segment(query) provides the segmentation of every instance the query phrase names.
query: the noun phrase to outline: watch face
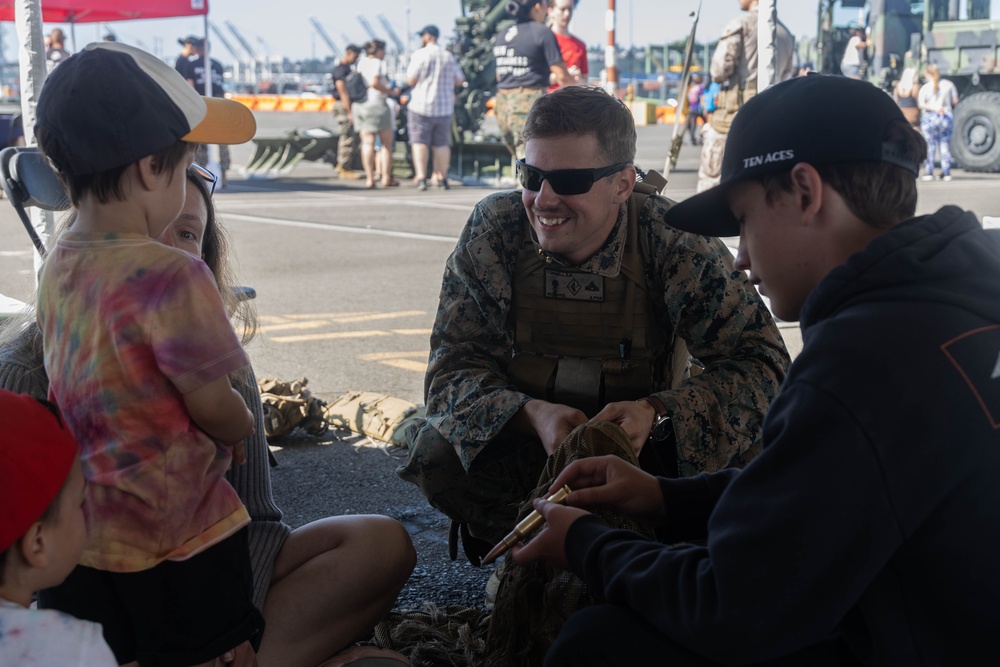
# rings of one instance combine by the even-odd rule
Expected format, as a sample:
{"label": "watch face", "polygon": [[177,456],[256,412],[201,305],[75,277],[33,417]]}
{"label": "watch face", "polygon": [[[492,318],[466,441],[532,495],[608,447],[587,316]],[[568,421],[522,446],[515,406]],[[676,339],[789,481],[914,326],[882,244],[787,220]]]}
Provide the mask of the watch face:
{"label": "watch face", "polygon": [[655,441],[659,442],[668,439],[673,433],[671,418],[667,416],[662,417],[659,417],[651,432],[651,438]]}

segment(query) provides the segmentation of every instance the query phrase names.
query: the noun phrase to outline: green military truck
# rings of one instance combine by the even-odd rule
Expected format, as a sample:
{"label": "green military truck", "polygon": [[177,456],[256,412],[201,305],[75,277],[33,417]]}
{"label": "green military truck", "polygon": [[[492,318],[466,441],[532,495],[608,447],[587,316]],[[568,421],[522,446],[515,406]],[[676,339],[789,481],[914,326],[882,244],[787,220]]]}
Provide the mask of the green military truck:
{"label": "green military truck", "polygon": [[[869,34],[868,61],[861,66],[864,77],[890,91],[905,67],[913,67],[920,73],[930,62],[938,65],[943,77],[952,81],[959,91],[960,101],[955,110],[955,129],[951,145],[952,154],[958,166],[971,171],[1000,172],[1000,21],[990,20],[990,0],[928,0],[924,2],[909,2],[904,0],[819,0],[816,42],[806,42],[800,51],[800,59],[814,61],[817,70],[826,73],[840,73],[840,61],[853,28],[864,27]],[[854,19],[844,22],[845,15]]]}

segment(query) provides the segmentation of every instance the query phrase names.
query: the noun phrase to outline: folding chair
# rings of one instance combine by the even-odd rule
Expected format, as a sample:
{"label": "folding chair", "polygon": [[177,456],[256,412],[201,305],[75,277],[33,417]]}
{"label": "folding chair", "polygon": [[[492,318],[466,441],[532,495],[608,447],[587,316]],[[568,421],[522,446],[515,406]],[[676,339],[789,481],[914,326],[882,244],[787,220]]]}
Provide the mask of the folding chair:
{"label": "folding chair", "polygon": [[38,151],[37,147],[9,147],[0,150],[0,185],[20,218],[32,242],[42,257],[46,255],[46,248],[37,233],[25,209],[32,206],[51,211],[64,211],[70,209],[70,201],[55,172],[48,163],[47,159]]}

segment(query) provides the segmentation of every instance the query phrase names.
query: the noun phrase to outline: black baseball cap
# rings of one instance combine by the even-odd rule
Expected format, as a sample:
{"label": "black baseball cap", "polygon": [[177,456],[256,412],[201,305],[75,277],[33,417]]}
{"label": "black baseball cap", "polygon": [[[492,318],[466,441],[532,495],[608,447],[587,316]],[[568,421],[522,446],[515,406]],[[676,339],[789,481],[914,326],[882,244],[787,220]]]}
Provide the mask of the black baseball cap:
{"label": "black baseball cap", "polygon": [[189,44],[194,46],[197,48],[201,48],[204,42],[203,38],[193,35],[186,36],[188,37],[178,39],[178,43],[181,45],[185,45]]}
{"label": "black baseball cap", "polygon": [[427,25],[418,32],[417,35],[421,36],[425,34],[429,34],[436,39],[440,37],[440,33],[438,27],[434,25]]}
{"label": "black baseball cap", "polygon": [[841,76],[810,74],[776,84],[748,100],[735,116],[726,140],[719,185],[675,204],[668,211],[664,219],[667,224],[681,230],[709,236],[735,236],[739,234],[739,225],[729,208],[726,195],[732,185],[748,178],[790,170],[795,164],[804,162],[814,166],[859,162],[884,162],[905,168],[916,176],[919,172],[919,165],[905,157],[900,147],[883,141],[889,123],[906,120],[896,102],[882,90],[867,82]]}
{"label": "black baseball cap", "polygon": [[346,46],[345,49],[346,52],[352,52],[356,54],[360,54],[363,49],[359,46],[355,44],[351,43]]}
{"label": "black baseball cap", "polygon": [[177,142],[217,144],[239,144],[250,140],[255,135],[256,125],[252,112],[243,104],[229,99],[204,97],[198,94],[176,70],[151,54],[134,47],[117,42],[95,42],[67,58],[48,75],[38,100],[35,127],[48,135],[58,147],[58,155],[47,155],[58,172],[76,175],[95,174],[130,164],[169,147]]}

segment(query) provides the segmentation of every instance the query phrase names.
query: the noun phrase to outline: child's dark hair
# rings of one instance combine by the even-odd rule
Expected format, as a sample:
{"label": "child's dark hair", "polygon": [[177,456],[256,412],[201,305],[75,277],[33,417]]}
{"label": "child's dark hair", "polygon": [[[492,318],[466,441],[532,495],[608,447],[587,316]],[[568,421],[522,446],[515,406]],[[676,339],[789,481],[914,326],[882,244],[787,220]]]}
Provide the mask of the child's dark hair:
{"label": "child's dark hair", "polygon": [[[880,229],[887,229],[914,216],[917,202],[916,178],[913,173],[901,167],[886,162],[853,162],[849,163],[815,166],[823,181],[841,195],[851,212],[867,225]],[[883,136],[885,143],[894,144],[902,157],[918,165],[926,158],[926,141],[901,117],[887,126]],[[773,203],[779,191],[792,192],[791,171],[783,171],[748,179],[763,185],[768,203]]]}
{"label": "child's dark hair", "polygon": [[[128,164],[98,173],[82,175],[60,171],[58,165],[67,163],[64,157],[66,153],[60,141],[51,135],[42,127],[36,125],[35,134],[40,150],[55,166],[60,180],[70,196],[71,203],[77,207],[85,194],[92,191],[101,203],[107,203],[113,199],[124,201],[125,195],[121,180]],[[162,150],[152,154],[158,174],[164,171],[171,172],[193,149],[195,144],[180,141]]]}

